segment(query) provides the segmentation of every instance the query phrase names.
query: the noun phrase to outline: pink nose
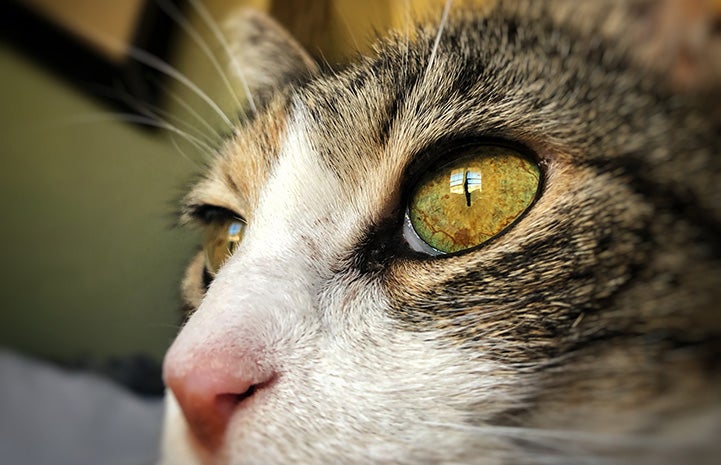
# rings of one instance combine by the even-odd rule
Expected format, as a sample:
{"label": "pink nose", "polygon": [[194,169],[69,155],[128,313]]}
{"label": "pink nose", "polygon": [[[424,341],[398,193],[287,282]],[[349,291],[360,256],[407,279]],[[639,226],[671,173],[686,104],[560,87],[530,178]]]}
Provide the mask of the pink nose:
{"label": "pink nose", "polygon": [[173,393],[180,406],[195,439],[210,452],[214,452],[222,445],[224,435],[231,418],[255,392],[257,388],[267,385],[273,374],[260,373],[256,363],[230,353],[220,353],[216,351],[199,351],[190,356],[175,344],[169,351],[164,361],[164,377],[166,385]]}

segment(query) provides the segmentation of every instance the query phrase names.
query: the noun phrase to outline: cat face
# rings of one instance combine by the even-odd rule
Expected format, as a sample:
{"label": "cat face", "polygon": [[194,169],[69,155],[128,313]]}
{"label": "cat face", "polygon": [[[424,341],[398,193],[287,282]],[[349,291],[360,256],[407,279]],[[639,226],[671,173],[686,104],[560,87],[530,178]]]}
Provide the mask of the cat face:
{"label": "cat face", "polygon": [[[376,55],[338,72],[321,72],[274,24],[252,12],[239,13],[236,33],[255,37],[247,53],[266,67],[259,80],[246,75],[260,111],[228,139],[208,173],[185,198],[185,219],[207,225],[206,246],[189,267],[183,289],[193,313],[165,358],[165,380],[170,389],[163,463],[271,464],[290,463],[576,463],[594,456],[631,464],[704,458],[715,446],[709,439],[719,432],[718,361],[721,204],[717,87],[708,70],[691,59],[680,63],[673,54],[653,63],[654,47],[629,31],[628,5],[613,3],[602,17],[598,5],[576,11],[566,3],[497,5],[487,12],[453,11],[438,27],[420,28],[411,39],[396,37],[381,42]],[[645,26],[663,21],[663,8],[644,6]],[[447,206],[451,195],[461,195],[461,207]],[[270,90],[268,75],[281,87]]]}

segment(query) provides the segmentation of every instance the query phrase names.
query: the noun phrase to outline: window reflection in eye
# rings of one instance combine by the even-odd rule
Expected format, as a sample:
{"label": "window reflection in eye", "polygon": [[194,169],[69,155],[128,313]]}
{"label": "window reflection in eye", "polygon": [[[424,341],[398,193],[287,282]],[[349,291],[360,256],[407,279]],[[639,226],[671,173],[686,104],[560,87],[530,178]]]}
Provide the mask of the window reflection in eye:
{"label": "window reflection in eye", "polygon": [[471,193],[475,191],[482,191],[482,173],[476,167],[470,167],[468,168],[464,168],[452,170],[450,175],[449,190],[451,193],[458,194],[463,194],[466,200],[467,207],[471,207]]}
{"label": "window reflection in eye", "polygon": [[204,244],[205,258],[205,266],[209,273],[214,277],[225,262],[237,249],[243,237],[245,229],[246,223],[238,218],[230,218],[213,222],[206,227]]}
{"label": "window reflection in eye", "polygon": [[238,242],[240,239],[239,235],[243,228],[242,224],[238,222],[234,222],[232,223],[231,223],[228,229],[229,238],[235,242]]}

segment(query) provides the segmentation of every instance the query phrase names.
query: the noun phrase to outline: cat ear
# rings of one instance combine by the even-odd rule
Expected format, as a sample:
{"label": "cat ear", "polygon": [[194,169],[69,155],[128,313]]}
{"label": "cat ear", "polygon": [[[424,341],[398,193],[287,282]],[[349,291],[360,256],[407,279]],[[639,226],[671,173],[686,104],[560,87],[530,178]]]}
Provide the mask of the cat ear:
{"label": "cat ear", "polygon": [[229,44],[231,58],[229,66],[233,74],[248,95],[248,103],[252,109],[264,106],[276,90],[280,89],[303,76],[318,72],[317,64],[303,48],[283,27],[266,15],[258,11],[249,9],[240,9],[233,14],[225,21],[224,26]]}
{"label": "cat ear", "polygon": [[646,64],[668,74],[670,84],[678,90],[690,90],[707,88],[718,85],[721,80],[721,0],[653,0],[642,3],[638,11],[643,15],[636,31],[637,39],[642,45],[636,49],[637,56]]}

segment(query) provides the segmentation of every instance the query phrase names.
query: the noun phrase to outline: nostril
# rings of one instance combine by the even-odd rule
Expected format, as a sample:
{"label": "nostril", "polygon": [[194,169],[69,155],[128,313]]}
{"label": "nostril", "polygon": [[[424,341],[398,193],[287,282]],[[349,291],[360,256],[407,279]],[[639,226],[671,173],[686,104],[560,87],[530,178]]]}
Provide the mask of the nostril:
{"label": "nostril", "polygon": [[236,405],[240,403],[244,400],[252,396],[256,391],[258,385],[254,384],[249,387],[244,393],[238,394],[232,394],[220,395],[223,396],[231,396],[233,401]]}
{"label": "nostril", "polygon": [[231,415],[238,405],[253,395],[256,391],[258,385],[252,385],[244,392],[239,394],[231,393],[217,395],[215,401],[217,410],[224,415]]}
{"label": "nostril", "polygon": [[190,360],[186,359],[179,360],[171,355],[166,357],[164,371],[166,384],[178,402],[193,437],[203,448],[212,453],[221,447],[228,425],[235,414],[247,406],[252,397],[261,389],[269,384],[274,377],[271,373],[265,374],[259,371],[257,363],[248,363],[243,357],[220,361],[216,353],[203,356],[197,356]]}
{"label": "nostril", "polygon": [[[199,444],[209,451],[214,451],[221,446],[228,424],[237,410],[242,408],[242,404],[256,393],[259,385],[244,385],[248,387],[244,389],[243,382],[240,383],[241,388],[235,392],[216,394],[212,384],[201,383],[195,383],[191,381],[170,379],[168,385],[175,396],[187,421],[190,431]],[[203,386],[199,391],[199,384]]]}
{"label": "nostril", "polygon": [[245,396],[245,394],[221,394],[216,396],[214,403],[215,415],[217,415],[218,419],[222,421],[229,420],[237,406]]}

